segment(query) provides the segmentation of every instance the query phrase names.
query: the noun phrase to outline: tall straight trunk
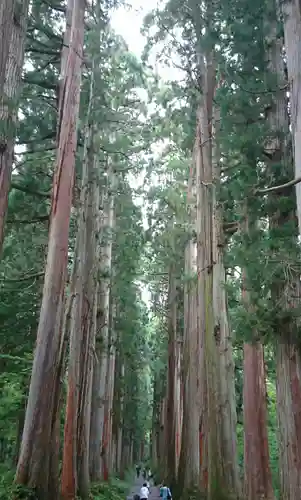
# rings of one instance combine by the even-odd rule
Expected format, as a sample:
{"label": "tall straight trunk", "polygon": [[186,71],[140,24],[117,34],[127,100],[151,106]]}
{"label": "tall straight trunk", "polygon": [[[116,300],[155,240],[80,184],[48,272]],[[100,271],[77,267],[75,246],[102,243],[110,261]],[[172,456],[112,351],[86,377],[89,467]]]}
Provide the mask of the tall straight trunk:
{"label": "tall straight trunk", "polygon": [[179,466],[179,487],[188,491],[200,486],[200,466],[199,425],[200,411],[198,386],[199,382],[199,356],[198,335],[197,312],[197,291],[194,276],[196,273],[196,246],[194,242],[190,241],[187,245],[185,252],[185,272],[188,277],[184,292],[184,336],[183,359],[183,372],[184,376],[183,385],[183,418],[182,439]]}
{"label": "tall straight trunk", "polygon": [[150,453],[152,466],[156,469],[158,465],[158,445],[159,425],[159,421],[160,417],[159,412],[159,396],[158,391],[159,385],[158,376],[155,372],[154,376],[153,387],[152,417],[151,440],[151,448]]}
{"label": "tall straight trunk", "polygon": [[213,262],[213,300],[214,322],[214,337],[218,348],[220,379],[220,396],[219,400],[222,431],[222,454],[224,465],[224,473],[227,480],[227,489],[239,496],[241,487],[240,482],[237,455],[236,430],[237,420],[234,375],[234,364],[232,342],[232,333],[230,329],[228,317],[228,308],[226,292],[226,278],[224,262],[224,248],[225,240],[223,230],[223,219],[218,197],[221,176],[220,161],[220,154],[218,144],[218,134],[221,120],[220,111],[215,105],[213,109],[212,126],[212,168],[214,183],[212,187],[213,195],[213,218],[212,222],[213,230],[212,238]]}
{"label": "tall straight trunk", "polygon": [[63,89],[63,96],[59,117],[59,139],[56,168],[54,180],[48,250],[43,295],[31,381],[20,455],[15,478],[16,483],[35,488],[41,498],[48,500],[50,487],[49,468],[51,457],[51,443],[53,426],[57,421],[56,413],[58,406],[61,364],[63,343],[61,331],[63,311],[65,279],[68,253],[68,244],[69,224],[72,200],[71,196],[73,183],[80,93],[82,55],[84,28],[84,0],[75,0],[72,21],[70,48],[66,62],[67,67]]}
{"label": "tall straight trunk", "polygon": [[[122,418],[124,409],[124,392],[123,388],[124,370],[124,364],[119,350],[116,355],[117,356],[116,360],[115,375],[116,382],[114,386],[114,393],[113,416],[113,431],[115,443],[115,455],[114,472],[118,474],[120,473],[121,462],[122,446],[123,424]],[[118,340],[117,343],[118,346]]]}
{"label": "tall straight trunk", "polygon": [[3,92],[6,78],[6,68],[9,54],[9,50],[14,20],[13,18],[15,6],[15,0],[3,0],[0,5],[0,44],[1,48],[0,59],[0,95],[2,100],[3,96]]}
{"label": "tall straight trunk", "polygon": [[235,415],[233,378],[233,363],[227,315],[226,300],[224,287],[225,275],[223,263],[220,214],[218,210],[216,192],[216,183],[218,183],[212,148],[212,137],[213,99],[215,83],[215,75],[213,53],[207,52],[206,56],[200,55],[199,59],[203,82],[203,93],[201,103],[198,110],[196,170],[197,188],[197,207],[198,283],[200,330],[200,337],[204,347],[206,385],[207,397],[207,426],[208,478],[208,496],[210,500],[222,494],[238,498],[240,493],[236,455]]}
{"label": "tall straight trunk", "polygon": [[[301,426],[301,386],[298,374],[300,363],[300,354],[298,342],[298,325],[293,315],[289,320],[283,322],[281,317],[275,325],[275,336],[280,336],[276,346],[277,408],[279,436],[279,454],[281,497],[285,500],[297,500],[301,495],[301,442],[300,438]],[[271,130],[271,137],[265,146],[269,153],[271,159],[269,165],[271,175],[277,185],[291,179],[293,172],[289,142],[289,125],[285,87],[285,83],[282,53],[282,40],[277,37],[277,25],[275,21],[271,26],[269,56],[269,69],[277,79],[277,91],[274,95],[274,100],[268,116]],[[297,40],[301,40],[297,30],[301,29],[299,3],[289,1],[283,4],[285,34],[287,55],[288,75],[291,85],[291,114],[295,151],[295,174],[299,177],[298,166],[299,157],[301,116],[297,101],[300,95],[300,75],[294,73],[300,69],[300,56],[293,45]],[[298,229],[295,215],[296,203],[294,189],[290,187],[279,191],[269,193],[270,202],[274,208],[274,212],[270,217],[270,231],[287,231],[287,226],[295,228],[291,238],[292,247],[296,249]],[[289,275],[283,273],[282,280],[275,280],[271,289],[272,299],[277,309],[281,308],[286,312],[300,306],[300,280],[298,272],[293,272]],[[300,218],[300,191],[300,187],[297,191],[297,213]],[[280,163],[282,167],[279,174]],[[282,203],[285,198],[287,203]]]}
{"label": "tall straight trunk", "polygon": [[4,238],[4,228],[7,211],[13,161],[16,128],[21,81],[22,70],[24,61],[24,52],[26,36],[29,0],[24,0],[21,4],[12,0],[1,1],[0,10],[0,45],[1,49],[0,64],[0,254],[1,256]]}
{"label": "tall straight trunk", "polygon": [[167,396],[166,427],[167,428],[166,437],[167,465],[167,476],[169,484],[173,486],[176,479],[176,468],[175,445],[175,433],[176,429],[175,414],[175,392],[176,370],[176,352],[177,318],[177,297],[175,273],[175,266],[171,264],[169,276],[169,289],[168,306],[169,310],[168,329],[168,373]]}
{"label": "tall straight trunk", "polygon": [[160,467],[159,467],[161,475],[165,476],[166,472],[166,450],[165,446],[166,442],[166,402],[167,404],[166,396],[164,396],[161,401],[160,408],[160,430],[159,447]]}
{"label": "tall straight trunk", "polygon": [[175,467],[176,481],[178,477],[179,462],[180,456],[181,447],[182,427],[182,413],[183,409],[182,392],[182,375],[181,377],[182,369],[182,341],[178,338],[176,342],[175,367]]}
{"label": "tall straight trunk", "polygon": [[109,369],[109,318],[110,296],[111,271],[112,257],[112,234],[114,214],[114,195],[112,187],[114,186],[114,175],[110,166],[108,177],[109,181],[107,201],[103,216],[102,228],[105,240],[100,251],[100,276],[97,318],[96,344],[95,349],[96,356],[94,362],[92,394],[91,417],[90,444],[90,473],[92,481],[103,479],[105,470],[103,443],[104,433],[106,429],[106,398],[107,394],[106,387],[107,374]]}
{"label": "tall straight trunk", "polygon": [[[197,247],[195,242],[191,239],[186,246],[184,264],[187,278],[184,288],[184,327],[182,401],[183,407],[182,422],[181,445],[178,474],[178,493],[181,494],[184,490],[188,492],[201,486],[201,471],[202,467],[201,458],[205,444],[202,438],[205,422],[202,418],[206,406],[201,406],[201,398],[204,394],[203,390],[205,382],[202,371],[202,349],[199,332],[198,296],[196,279],[197,275]],[[188,180],[187,202],[188,214],[190,219],[191,227],[195,228],[196,215],[195,206],[196,202],[195,183],[195,158],[196,148],[194,148],[194,154]]]}
{"label": "tall straight trunk", "polygon": [[214,84],[212,77],[210,82],[208,72],[213,67],[209,57],[207,63],[209,67],[203,75],[206,85],[201,104],[198,111],[198,119],[197,140],[199,145],[196,163],[197,203],[197,238],[198,278],[198,290],[200,305],[200,335],[204,343],[205,367],[207,387],[207,412],[208,466],[208,496],[210,500],[219,495],[225,486],[225,479],[223,475],[223,462],[221,446],[221,430],[218,412],[219,402],[219,362],[217,352],[217,347],[214,334],[214,314],[212,300],[213,296],[212,223],[212,204],[213,174],[212,170],[211,133],[210,125],[212,116],[212,101],[210,102],[210,93]]}
{"label": "tall straight trunk", "polygon": [[[301,99],[301,54],[300,50],[301,42],[301,6],[299,0],[286,0],[279,3],[281,7],[282,11],[284,31],[285,45],[287,64],[288,80],[290,91],[291,124],[293,137],[294,151],[295,178],[301,177],[301,109],[300,105]],[[299,234],[301,234],[301,182],[296,185],[297,211],[299,230]]]}
{"label": "tall straight trunk", "polygon": [[103,437],[103,451],[102,455],[103,465],[103,476],[105,480],[107,480],[111,471],[111,458],[112,436],[112,421],[113,403],[113,399],[115,376],[115,364],[116,360],[115,337],[113,317],[116,316],[113,312],[114,307],[112,301],[110,303],[109,332],[108,355],[108,366],[106,378],[105,413],[105,423]]}
{"label": "tall straight trunk", "polygon": [[277,350],[276,358],[277,394],[277,408],[279,427],[279,453],[280,471],[281,497],[285,500],[297,500],[301,494],[301,469],[300,465],[301,455],[301,412],[300,403],[301,397],[300,382],[297,373],[297,366],[299,354],[294,346],[280,340]]}
{"label": "tall straight trunk", "polygon": [[80,206],[76,253],[75,296],[72,304],[70,328],[70,343],[68,373],[68,389],[66,411],[62,482],[62,498],[74,498],[78,491],[82,498],[88,498],[90,485],[89,472],[89,446],[91,391],[92,370],[91,355],[94,342],[95,330],[94,320],[96,279],[96,232],[98,228],[96,224],[99,203],[98,194],[99,190],[97,175],[95,167],[94,143],[94,126],[91,120],[94,80],[94,72],[92,71],[83,163],[81,194],[81,208]]}
{"label": "tall straight trunk", "polygon": [[[255,500],[259,498],[267,500],[274,500],[274,495],[272,485],[272,479],[269,458],[269,451],[267,427],[267,405],[266,382],[264,359],[264,352],[262,344],[257,341],[248,343],[244,343],[244,360],[243,403],[244,425],[244,494],[247,500]],[[242,298],[246,309],[251,315],[251,305],[248,287],[246,271],[243,271],[243,277]],[[248,232],[248,223],[246,214],[246,229]]]}
{"label": "tall straight trunk", "polygon": [[[117,448],[116,453],[116,471],[119,475],[121,471],[122,451],[123,429],[123,422],[122,417],[124,409],[124,391],[122,390],[120,397],[120,410],[118,422]],[[121,371],[121,380],[123,380],[124,376],[124,364],[122,364]]]}
{"label": "tall straight trunk", "polygon": [[266,416],[266,388],[263,347],[261,343],[244,343],[244,387],[243,391],[244,411],[244,492],[247,500],[255,500],[259,498],[270,500],[274,498],[270,465]]}

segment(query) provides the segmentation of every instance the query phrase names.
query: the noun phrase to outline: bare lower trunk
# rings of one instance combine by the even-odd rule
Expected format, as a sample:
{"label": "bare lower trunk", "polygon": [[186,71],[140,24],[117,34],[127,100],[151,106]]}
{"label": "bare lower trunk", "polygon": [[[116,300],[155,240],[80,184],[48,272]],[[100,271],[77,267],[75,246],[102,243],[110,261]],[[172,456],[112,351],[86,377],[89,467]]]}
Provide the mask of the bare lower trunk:
{"label": "bare lower trunk", "polygon": [[284,500],[296,500],[301,497],[301,444],[300,440],[301,432],[300,406],[301,396],[300,383],[297,377],[297,355],[296,348],[280,341],[277,348],[276,359],[277,391],[277,402],[279,429],[279,454],[280,468],[281,498]]}
{"label": "bare lower trunk", "polygon": [[110,306],[109,332],[108,355],[108,361],[106,378],[105,397],[105,406],[104,427],[102,441],[102,462],[103,478],[106,482],[109,478],[110,470],[111,453],[112,435],[112,414],[113,398],[114,384],[115,362],[115,338],[113,328],[112,315],[112,303]]}
{"label": "bare lower trunk", "polygon": [[213,140],[212,155],[212,167],[215,184],[212,188],[213,192],[213,296],[214,322],[214,335],[216,343],[218,347],[220,379],[220,414],[222,430],[222,453],[224,465],[224,472],[227,482],[227,490],[238,497],[241,488],[239,474],[237,456],[236,433],[236,426],[237,422],[234,377],[234,366],[232,342],[232,333],[229,326],[226,290],[226,280],[224,262],[224,244],[225,240],[223,232],[223,218],[218,199],[218,190],[220,186],[221,171],[220,166],[220,157],[218,145],[218,135],[220,124],[220,112],[216,106],[213,110],[212,131]]}
{"label": "bare lower trunk", "polygon": [[0,45],[1,49],[0,64],[0,253],[1,255],[4,237],[4,228],[8,204],[8,196],[10,188],[16,129],[22,70],[23,67],[29,0],[24,0],[19,7],[19,3],[11,0],[1,2],[0,9]]}
{"label": "bare lower trunk", "polygon": [[167,465],[167,475],[168,481],[171,486],[175,483],[176,475],[175,439],[176,424],[175,419],[175,388],[176,366],[176,339],[177,319],[176,286],[176,282],[174,274],[175,270],[174,266],[171,264],[169,279],[169,295],[168,300],[169,304],[168,335],[168,374],[167,397],[166,428],[167,428],[166,439]]}
{"label": "bare lower trunk", "polygon": [[270,466],[266,418],[266,389],[263,348],[261,344],[257,342],[253,344],[244,344],[244,448],[244,492],[247,500],[267,499],[266,500],[274,499]]}
{"label": "bare lower trunk", "polygon": [[152,413],[152,418],[151,441],[151,462],[154,468],[157,468],[158,462],[158,445],[159,423],[159,417],[160,419],[159,410],[159,400],[158,387],[159,385],[158,380],[158,376],[155,372],[153,383],[153,390]]}
{"label": "bare lower trunk", "polygon": [[182,379],[181,375],[182,361],[182,342],[178,339],[176,347],[176,362],[175,377],[176,375],[175,384],[175,464],[176,478],[178,477],[178,473],[180,454],[181,448],[182,426],[182,413],[183,409],[182,392]]}
{"label": "bare lower trunk", "polygon": [[71,45],[66,63],[68,68],[64,84],[64,97],[59,118],[60,128],[56,170],[54,181],[48,252],[41,310],[37,338],[37,342],[33,366],[24,428],[19,460],[16,475],[16,482],[36,489],[40,498],[46,500],[50,497],[49,470],[53,427],[56,423],[57,419],[55,412],[58,408],[59,396],[58,392],[63,346],[61,330],[62,324],[64,291],[68,250],[68,238],[71,207],[71,197],[74,173],[75,155],[77,139],[77,123],[79,106],[84,20],[84,1],[76,0],[73,12]]}
{"label": "bare lower trunk", "polygon": [[198,379],[199,367],[198,331],[197,318],[197,293],[194,273],[196,273],[196,246],[191,240],[187,246],[185,253],[185,272],[190,278],[186,285],[184,292],[184,309],[185,313],[184,322],[184,334],[183,367],[184,378],[183,385],[183,423],[181,451],[179,465],[179,483],[180,488],[188,491],[199,486],[200,482],[199,435],[199,417],[200,415]]}
{"label": "bare lower trunk", "polygon": [[204,84],[202,101],[199,107],[196,140],[197,223],[198,293],[199,298],[200,340],[203,345],[203,350],[205,361],[205,369],[207,401],[207,422],[205,426],[208,466],[208,496],[210,500],[222,494],[226,497],[238,498],[240,494],[240,488],[236,455],[236,436],[235,432],[236,416],[234,386],[234,369],[230,333],[228,323],[225,290],[225,274],[223,262],[221,227],[221,215],[218,208],[216,192],[216,186],[219,181],[219,174],[216,163],[216,153],[213,157],[212,140],[212,110],[215,81],[213,54],[208,52],[205,59],[200,54],[200,66],[202,71]]}
{"label": "bare lower trunk", "polygon": [[62,498],[74,498],[77,492],[84,498],[88,498],[90,486],[89,469],[89,444],[92,368],[92,350],[94,343],[95,332],[96,282],[96,233],[98,229],[96,224],[99,204],[99,192],[93,144],[94,138],[93,126],[90,119],[90,115],[93,99],[94,73],[91,78],[90,96],[87,119],[81,191],[81,207],[79,213],[79,221],[75,259],[77,263],[75,277],[75,295],[72,305],[70,331],[70,342],[68,374],[68,388],[66,412],[62,483]]}
{"label": "bare lower trunk", "polygon": [[107,388],[106,384],[109,367],[109,317],[110,295],[111,266],[112,256],[112,234],[114,212],[113,175],[111,170],[108,177],[110,184],[108,191],[110,190],[104,214],[103,227],[108,232],[105,236],[106,240],[101,250],[100,261],[100,267],[101,273],[99,287],[96,340],[96,347],[95,345],[96,356],[94,364],[91,415],[90,452],[90,473],[92,481],[102,479],[104,474],[106,465],[104,459],[103,441],[108,426],[106,410],[106,404]]}

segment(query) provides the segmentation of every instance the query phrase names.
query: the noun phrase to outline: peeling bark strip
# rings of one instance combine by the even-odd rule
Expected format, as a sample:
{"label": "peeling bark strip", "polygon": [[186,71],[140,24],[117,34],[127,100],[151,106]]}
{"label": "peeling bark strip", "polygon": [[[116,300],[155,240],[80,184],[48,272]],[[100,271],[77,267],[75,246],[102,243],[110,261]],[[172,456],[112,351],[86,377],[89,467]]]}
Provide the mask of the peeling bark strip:
{"label": "peeling bark strip", "polygon": [[[19,96],[20,92],[21,76],[24,59],[24,53],[28,12],[29,0],[23,0],[22,5],[12,0],[1,0],[0,5],[0,46],[1,50],[0,61],[0,256],[2,251],[4,236],[4,228],[8,204],[8,197],[10,186],[12,169]],[[18,5],[21,11],[18,15],[14,15],[14,9]]]}
{"label": "peeling bark strip", "polygon": [[[300,0],[285,0],[278,2],[282,10],[283,18],[285,45],[287,64],[288,78],[290,85],[291,126],[292,126],[294,149],[295,178],[299,178],[301,174],[301,53],[300,49],[301,43],[301,11]],[[301,184],[296,184],[297,208],[297,212],[299,227],[299,234],[301,234]]]}
{"label": "peeling bark strip", "polygon": [[59,464],[52,464],[52,434],[57,421],[59,381],[63,343],[61,331],[68,247],[69,224],[77,138],[77,125],[79,106],[84,28],[84,0],[74,0],[70,44],[64,74],[62,108],[59,113],[60,131],[53,191],[52,207],[47,260],[43,295],[31,381],[20,455],[15,478],[16,483],[36,489],[40,498],[52,500],[50,469],[56,468]]}

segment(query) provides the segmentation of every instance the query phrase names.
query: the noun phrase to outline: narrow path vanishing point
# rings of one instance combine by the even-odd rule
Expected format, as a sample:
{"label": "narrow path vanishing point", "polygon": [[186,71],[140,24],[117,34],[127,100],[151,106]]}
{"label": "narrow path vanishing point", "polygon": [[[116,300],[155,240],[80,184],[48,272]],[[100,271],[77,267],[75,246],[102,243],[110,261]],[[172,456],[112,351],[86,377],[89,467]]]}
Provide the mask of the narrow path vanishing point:
{"label": "narrow path vanishing point", "polygon": [[[127,500],[133,500],[134,495],[137,494],[139,495],[140,489],[144,481],[144,480],[141,474],[139,478],[135,477],[135,483],[132,488],[131,491],[130,495],[127,496]],[[160,500],[160,494],[159,487],[153,485],[153,481],[150,481],[150,492],[148,500]]]}

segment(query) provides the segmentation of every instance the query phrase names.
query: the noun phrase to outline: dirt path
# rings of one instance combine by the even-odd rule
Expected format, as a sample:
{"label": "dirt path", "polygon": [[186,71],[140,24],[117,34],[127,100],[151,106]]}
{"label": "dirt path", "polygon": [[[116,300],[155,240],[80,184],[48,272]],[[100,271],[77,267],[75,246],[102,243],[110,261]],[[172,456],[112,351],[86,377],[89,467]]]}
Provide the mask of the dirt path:
{"label": "dirt path", "polygon": [[[144,480],[141,474],[139,478],[135,477],[135,483],[132,488],[131,491],[130,495],[127,496],[127,500],[133,500],[133,495],[138,494],[139,496],[140,489],[144,481]],[[159,488],[158,486],[154,486],[152,482],[150,482],[150,494],[148,500],[160,500]]]}

